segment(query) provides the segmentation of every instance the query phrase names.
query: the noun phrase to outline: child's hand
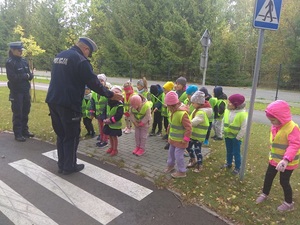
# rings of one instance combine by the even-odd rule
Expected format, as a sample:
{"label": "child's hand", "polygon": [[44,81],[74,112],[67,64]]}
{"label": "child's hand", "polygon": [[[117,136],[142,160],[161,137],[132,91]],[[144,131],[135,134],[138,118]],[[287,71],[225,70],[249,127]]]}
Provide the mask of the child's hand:
{"label": "child's hand", "polygon": [[276,167],[276,170],[281,171],[279,172],[284,172],[288,164],[288,161],[284,159],[280,161]]}
{"label": "child's hand", "polygon": [[111,124],[111,122],[109,118],[103,120],[104,124]]}
{"label": "child's hand", "polygon": [[129,112],[124,112],[124,114],[127,118],[128,117],[130,116]]}

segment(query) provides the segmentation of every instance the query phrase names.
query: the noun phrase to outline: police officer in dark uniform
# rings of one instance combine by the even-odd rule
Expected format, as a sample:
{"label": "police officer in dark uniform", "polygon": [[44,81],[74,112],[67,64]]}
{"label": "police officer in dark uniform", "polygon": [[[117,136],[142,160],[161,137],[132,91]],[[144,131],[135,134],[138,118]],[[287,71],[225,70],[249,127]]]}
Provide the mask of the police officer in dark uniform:
{"label": "police officer in dark uniform", "polygon": [[11,102],[11,107],[13,114],[12,120],[13,124],[13,131],[15,136],[15,140],[21,142],[27,141],[26,139],[34,136],[28,129],[28,116],[30,111],[31,103],[30,88],[31,86],[29,81],[33,79],[33,75],[30,71],[28,63],[23,57],[22,59],[23,43],[21,42],[12,42],[8,44],[10,48],[9,53],[9,57],[6,63],[6,70],[8,81],[8,86],[10,90],[9,99]]}
{"label": "police officer in dark uniform", "polygon": [[66,175],[80,171],[84,168],[84,164],[77,164],[77,149],[79,142],[81,119],[81,109],[83,97],[84,97],[85,85],[97,93],[113,100],[122,100],[122,95],[113,93],[103,86],[97,78],[88,59],[97,48],[97,45],[89,38],[85,37],[81,37],[75,45],[69,49],[61,52],[54,57],[51,75],[51,79],[46,100],[48,104],[53,128],[57,136],[58,168],[58,172]]}

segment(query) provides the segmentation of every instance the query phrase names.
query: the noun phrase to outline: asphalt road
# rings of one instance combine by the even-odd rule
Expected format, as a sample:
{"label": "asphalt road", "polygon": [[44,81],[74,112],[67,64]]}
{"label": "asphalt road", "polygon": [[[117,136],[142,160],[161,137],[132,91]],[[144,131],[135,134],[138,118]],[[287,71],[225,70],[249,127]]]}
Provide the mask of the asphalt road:
{"label": "asphalt road", "polygon": [[13,134],[0,133],[0,162],[1,167],[0,174],[0,225],[58,225],[97,225],[101,224],[118,225],[175,225],[202,225],[222,225],[227,223],[216,216],[199,207],[184,205],[175,194],[167,190],[158,190],[153,183],[139,176],[89,157],[79,155],[79,161],[85,163],[86,168],[80,172],[66,176],[57,173],[56,155],[55,146],[38,140],[30,139],[23,143],[15,142]]}
{"label": "asphalt road", "polygon": [[[262,89],[256,89],[255,100],[257,102],[269,103],[275,100],[276,95],[278,99],[287,101],[291,106],[300,107],[300,92],[288,91],[279,90],[276,94],[276,90]],[[247,101],[249,101],[251,96],[252,90],[251,88],[237,87],[229,87],[225,86],[227,87],[223,87],[223,91],[229,96],[232,94],[239,93],[244,95]],[[270,124],[269,120],[266,117],[264,111],[258,111],[254,110],[253,113],[252,121],[259,123]],[[122,85],[129,79],[125,78],[122,78],[108,77],[108,81],[115,85]],[[41,90],[48,91],[48,84],[40,83],[35,83],[35,87],[37,90]],[[148,86],[158,83],[158,84],[162,85],[166,82],[160,81],[148,81]],[[296,123],[300,125],[300,116],[294,114],[293,119]],[[212,93],[214,86],[206,86],[209,92]],[[6,86],[6,82],[0,82],[0,86]],[[133,85],[137,83],[137,79],[133,79],[132,81]],[[50,75],[49,71],[47,74]],[[200,87],[202,85],[197,85]]]}

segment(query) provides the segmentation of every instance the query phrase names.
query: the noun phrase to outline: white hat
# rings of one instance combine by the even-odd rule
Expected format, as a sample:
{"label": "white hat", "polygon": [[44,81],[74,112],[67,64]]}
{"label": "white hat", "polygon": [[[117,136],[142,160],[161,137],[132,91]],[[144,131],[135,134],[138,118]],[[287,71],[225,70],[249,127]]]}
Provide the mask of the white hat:
{"label": "white hat", "polygon": [[112,86],[110,90],[112,91],[117,89],[121,94],[122,92],[122,88],[120,87],[121,86],[116,85]]}
{"label": "white hat", "polygon": [[197,91],[192,95],[191,100],[192,103],[203,104],[205,103],[205,93],[201,91]]}
{"label": "white hat", "polygon": [[107,78],[105,74],[98,74],[97,77],[99,80],[103,80],[105,83],[107,80]]}

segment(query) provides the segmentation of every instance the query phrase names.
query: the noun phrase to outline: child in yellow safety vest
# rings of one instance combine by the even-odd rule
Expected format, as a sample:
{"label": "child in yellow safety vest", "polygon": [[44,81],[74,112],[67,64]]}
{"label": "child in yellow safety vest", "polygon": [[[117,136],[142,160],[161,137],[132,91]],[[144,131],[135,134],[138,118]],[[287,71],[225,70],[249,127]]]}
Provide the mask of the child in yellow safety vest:
{"label": "child in yellow safety vest", "polygon": [[[118,137],[122,135],[122,122],[121,120],[123,116],[123,104],[121,101],[113,100],[109,99],[106,107],[104,112],[105,118],[103,121],[105,125],[103,129],[104,134],[109,135],[110,147],[105,153],[110,154],[110,156],[114,156],[118,154]],[[117,94],[122,94],[122,90],[121,87],[117,86],[112,86],[111,91]]]}
{"label": "child in yellow safety vest", "polygon": [[284,202],[276,209],[281,212],[290,211],[294,209],[293,195],[292,188],[290,184],[290,179],[293,172],[299,165],[300,149],[300,131],[298,125],[292,121],[292,117],[288,103],[282,100],[278,100],[268,105],[265,111],[267,117],[272,124],[270,134],[270,143],[269,164],[265,176],[262,192],[256,200],[257,204],[261,203],[268,198],[272,185],[274,179],[278,172],[280,172],[280,184],[282,187],[284,194]]}
{"label": "child in yellow safety vest", "polygon": [[148,131],[150,126],[151,118],[151,114],[152,102],[147,100],[144,96],[140,95],[134,95],[130,97],[130,118],[135,127],[135,137],[136,147],[133,151],[132,153],[137,156],[142,156],[145,152],[146,143],[148,136]]}
{"label": "child in yellow safety vest", "polygon": [[[99,131],[99,135],[97,139],[99,142],[96,143],[96,146],[102,148],[106,147],[108,144],[108,136],[103,133],[103,129],[104,125],[103,120],[106,118],[103,118],[103,112],[107,104],[108,100],[105,96],[102,96],[96,93],[93,93],[93,97],[91,101],[91,106],[90,111],[91,115],[97,119],[98,123]],[[98,74],[97,77],[103,86],[107,87],[107,78],[105,74]]]}
{"label": "child in yellow safety vest", "polygon": [[144,97],[149,101],[151,101],[151,95],[149,91],[148,92],[148,87],[146,78],[144,76],[143,78],[137,81],[137,92],[138,94],[143,96]]}
{"label": "child in yellow safety vest", "polygon": [[186,86],[187,82],[186,78],[181,76],[182,77],[180,77],[176,80],[175,87],[176,92],[178,96],[180,102],[184,103],[184,101],[185,101],[187,97],[186,90]]}
{"label": "child in yellow safety vest", "polygon": [[215,140],[223,140],[223,118],[227,103],[227,95],[223,93],[223,88],[220,86],[216,86],[213,90],[214,99],[213,97],[212,100],[215,100],[212,106],[212,107],[214,111],[214,119],[212,125],[215,134],[212,138]]}
{"label": "child in yellow safety vest", "polygon": [[[217,100],[216,98],[212,98],[212,97],[208,92],[207,88],[206,87],[202,87],[198,90],[204,92],[205,96],[205,100],[209,102],[212,108],[216,105]],[[203,143],[203,145],[209,146],[207,145],[209,145],[209,141],[212,125],[212,124],[214,117],[214,113],[212,113],[212,114],[209,118],[209,127],[207,131],[206,137]]]}
{"label": "child in yellow safety vest", "polygon": [[246,105],[244,96],[239,94],[232,94],[228,99],[228,105],[225,111],[223,119],[224,127],[224,133],[226,149],[226,164],[223,165],[222,168],[231,169],[234,157],[235,166],[234,171],[233,169],[232,174],[236,175],[240,173],[241,159],[241,146],[242,140],[246,133],[247,122],[248,114],[245,108]]}
{"label": "child in yellow safety vest", "polygon": [[129,108],[130,108],[130,104],[129,100],[130,98],[134,93],[133,87],[130,81],[127,81],[123,86],[124,94],[123,92],[124,99],[124,103],[123,101],[124,107],[124,115],[125,123],[126,125],[124,130],[122,131],[126,134],[127,134],[131,133],[132,123],[130,119]]}
{"label": "child in yellow safety vest", "polygon": [[95,133],[94,128],[92,122],[92,117],[90,113],[90,108],[92,96],[92,93],[90,89],[86,85],[85,90],[84,97],[82,101],[82,116],[84,125],[87,131],[87,134],[84,136],[87,137],[89,136],[93,138],[95,135]]}
{"label": "child in yellow safety vest", "polygon": [[179,101],[177,93],[173,91],[166,94],[165,101],[171,114],[170,117],[170,122],[168,130],[169,136],[168,141],[170,145],[168,152],[167,168],[165,169],[165,173],[171,173],[175,168],[175,164],[177,164],[177,171],[170,175],[174,178],[179,178],[186,177],[186,170],[184,158],[184,152],[187,147],[190,140],[192,129],[191,121],[190,121],[188,113],[188,108],[184,104]]}
{"label": "child in yellow safety vest", "polygon": [[[203,162],[203,158],[201,149],[203,141],[204,141],[206,136],[207,130],[209,126],[209,118],[212,113],[212,109],[208,101],[205,100],[205,94],[201,91],[196,91],[191,98],[191,103],[195,109],[190,113],[190,117],[192,126],[192,132],[191,139],[187,148],[190,157],[190,161],[186,168],[197,167],[192,171],[196,172],[200,172],[202,168]],[[195,155],[197,159],[196,162]]]}
{"label": "child in yellow safety vest", "polygon": [[[153,104],[152,108],[153,118],[152,129],[149,135],[150,136],[162,136],[162,114],[161,116],[162,102],[163,91],[162,87],[158,84],[150,86],[151,100]],[[158,131],[156,133],[156,127],[158,127]]]}
{"label": "child in yellow safety vest", "polygon": [[[165,103],[165,95],[169,92],[173,90],[175,84],[173,82],[169,81],[163,85],[163,92],[164,92],[162,96],[162,109],[161,114],[163,119],[163,123],[165,131],[166,134],[162,137],[163,140],[167,140],[168,138],[167,130],[169,123],[169,113],[167,107],[167,105]],[[164,148],[164,149],[168,150],[169,148],[169,144],[168,142]]]}

